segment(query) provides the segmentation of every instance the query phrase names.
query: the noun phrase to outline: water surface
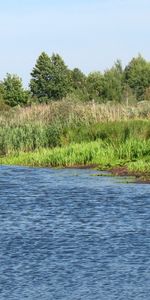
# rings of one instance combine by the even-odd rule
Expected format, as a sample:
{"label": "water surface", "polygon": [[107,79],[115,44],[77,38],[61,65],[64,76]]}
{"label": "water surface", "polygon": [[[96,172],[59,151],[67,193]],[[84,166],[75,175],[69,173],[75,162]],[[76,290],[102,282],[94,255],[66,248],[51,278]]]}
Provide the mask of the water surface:
{"label": "water surface", "polygon": [[23,300],[28,299],[35,300],[53,300],[57,299],[74,300],[109,300],[113,299],[126,300],[134,299],[139,300],[150,299],[150,186],[142,184],[123,183],[118,179],[110,177],[101,177],[93,176],[97,171],[70,169],[59,170],[13,167],[4,167],[0,166],[0,299]]}

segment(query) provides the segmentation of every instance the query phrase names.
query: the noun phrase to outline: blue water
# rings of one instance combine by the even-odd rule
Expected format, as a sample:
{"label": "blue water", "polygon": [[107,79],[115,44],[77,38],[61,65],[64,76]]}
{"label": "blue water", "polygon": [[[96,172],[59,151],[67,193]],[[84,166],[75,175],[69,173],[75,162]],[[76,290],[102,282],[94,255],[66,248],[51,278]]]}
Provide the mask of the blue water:
{"label": "blue water", "polygon": [[73,300],[101,300],[122,299],[127,300],[134,299],[139,300],[150,299],[150,185],[121,182],[122,180],[110,177],[101,177],[93,176],[97,171],[71,169],[59,170],[13,167],[0,167],[0,300],[6,299],[19,300],[29,299],[52,300],[58,299]]}

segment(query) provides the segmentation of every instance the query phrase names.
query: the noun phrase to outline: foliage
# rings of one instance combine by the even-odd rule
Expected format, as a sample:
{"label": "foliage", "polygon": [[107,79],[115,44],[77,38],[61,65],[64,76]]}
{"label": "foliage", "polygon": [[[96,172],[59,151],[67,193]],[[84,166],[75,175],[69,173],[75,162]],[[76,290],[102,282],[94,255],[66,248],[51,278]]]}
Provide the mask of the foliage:
{"label": "foliage", "polygon": [[137,58],[133,58],[126,67],[124,72],[125,82],[130,86],[128,87],[132,88],[134,93],[136,94],[137,100],[144,100],[144,95],[145,91],[150,85],[150,63],[145,60],[140,54]]}
{"label": "foliage", "polygon": [[121,62],[118,59],[117,61],[114,65],[110,70],[105,71],[104,76],[104,98],[108,100],[108,101],[112,101],[121,102],[123,93],[123,70]]}
{"label": "foliage", "polygon": [[[148,118],[145,120],[129,120],[131,116],[126,114],[130,112],[130,108],[121,105],[95,104],[72,104],[74,103],[64,101],[52,102],[48,105],[33,105],[33,107],[19,108],[14,108],[0,114],[0,164],[20,164],[38,166],[72,166],[76,164],[88,165],[89,164],[99,164],[103,168],[119,165],[129,165],[130,169],[148,169],[149,164],[150,142],[150,122]],[[143,111],[145,116],[149,115],[145,113],[149,106],[149,112],[150,108],[149,103],[141,102],[139,106],[139,112]],[[123,116],[122,112],[127,112]],[[120,116],[118,114],[120,108]],[[146,160],[148,164],[146,168]],[[123,117],[125,120],[121,120]]]}
{"label": "foliage", "polygon": [[56,100],[61,99],[66,96],[68,92],[70,89],[71,82],[70,81],[70,73],[62,58],[57,54],[54,54],[50,57],[44,52],[43,51],[37,60],[36,64],[32,71],[31,75],[32,77],[30,82],[30,86],[32,94],[38,98],[40,103],[41,102],[47,102],[51,99],[55,99]]}
{"label": "foliage", "polygon": [[87,78],[87,88],[90,100],[94,100],[100,102],[104,99],[104,76],[99,72],[92,72],[94,73],[90,73]]}
{"label": "foliage", "polygon": [[[138,121],[134,120],[126,121],[127,118],[130,119],[130,114],[123,115],[124,111],[122,106],[114,106],[89,104],[83,105],[68,103],[61,101],[47,105],[42,105],[11,110],[8,112],[0,114],[0,153],[3,155],[18,151],[22,151],[27,152],[42,148],[50,148],[58,146],[64,146],[73,143],[81,143],[84,141],[88,142],[100,139],[108,143],[114,143],[117,147],[118,143],[122,143],[131,138],[148,140],[150,136],[150,122],[147,120],[140,120]],[[144,106],[143,115],[148,115],[145,112],[145,106]],[[142,108],[140,107],[139,111],[141,114]],[[124,122],[120,120],[124,118]],[[134,118],[137,118],[136,113]],[[120,109],[120,115],[118,114]],[[131,111],[125,111],[129,113]]]}
{"label": "foliage", "polygon": [[80,69],[76,68],[74,68],[71,72],[72,85],[73,89],[81,89],[79,88],[83,89],[85,86],[86,80],[86,76],[82,73]]}
{"label": "foliage", "polygon": [[89,95],[89,99],[91,100],[93,99],[99,102],[113,101],[120,102],[121,102],[123,93],[123,70],[121,62],[118,60],[111,69],[104,72],[104,74],[97,72],[90,73],[88,77],[87,78],[87,87]]}
{"label": "foliage", "polygon": [[51,68],[51,64],[50,57],[44,52],[43,51],[37,60],[35,67],[33,69],[31,74],[32,78],[30,82],[30,85],[31,91],[34,97],[35,96],[39,98],[48,97],[49,97],[49,91],[48,84],[50,73]]}
{"label": "foliage", "polygon": [[74,68],[71,72],[70,70],[71,78],[71,90],[70,94],[68,94],[69,97],[75,101],[79,102],[80,101],[84,102],[88,100],[88,95],[86,81],[86,76],[82,73],[80,69],[76,68]]}
{"label": "foliage", "polygon": [[3,98],[6,104],[10,106],[24,105],[27,104],[29,95],[27,91],[25,91],[22,85],[22,80],[16,75],[7,74],[6,77],[2,83],[1,82],[1,86]]}
{"label": "foliage", "polygon": [[146,88],[144,94],[144,100],[146,101],[150,101],[150,86]]}
{"label": "foliage", "polygon": [[6,157],[0,157],[0,164],[17,165],[40,166],[55,167],[62,167],[78,165],[89,165],[94,164],[99,165],[99,169],[109,169],[115,166],[125,166],[129,168],[129,170],[136,171],[145,171],[150,173],[149,152],[150,154],[150,140],[146,142],[142,140],[132,138],[122,143],[120,142],[117,147],[112,143],[108,144],[107,142],[101,140],[97,140],[92,142],[83,142],[79,144],[74,144],[74,143],[64,147],[58,147],[51,149],[40,149],[36,151],[27,153],[21,152],[12,154]]}
{"label": "foliage", "polygon": [[16,75],[7,74],[3,81],[0,82],[0,110],[5,110],[9,106],[22,106],[43,103],[49,103],[53,100],[61,100],[65,99],[76,103],[83,102],[104,103],[108,102],[115,103],[121,103],[130,106],[144,100],[149,101],[150,99],[150,62],[146,61],[141,55],[132,59],[124,69],[120,60],[117,60],[111,68],[103,72],[92,72],[86,75],[78,68],[71,70],[67,67],[61,56],[58,54],[53,54],[50,56],[43,51],[38,58],[34,67],[31,73],[30,91],[24,90],[21,79]]}

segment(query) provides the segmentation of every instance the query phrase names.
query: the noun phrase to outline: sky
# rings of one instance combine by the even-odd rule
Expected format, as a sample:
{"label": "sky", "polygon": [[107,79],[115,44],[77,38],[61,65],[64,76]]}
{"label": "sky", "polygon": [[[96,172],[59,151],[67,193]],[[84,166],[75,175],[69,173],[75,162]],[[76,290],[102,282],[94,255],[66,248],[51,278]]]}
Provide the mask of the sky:
{"label": "sky", "polygon": [[40,53],[44,51],[51,56],[52,53],[59,53],[63,58],[67,66],[72,69],[77,67],[87,74],[94,71],[103,71],[111,67],[117,59],[120,59],[125,66],[131,59],[139,54],[143,55],[145,59],[150,60],[150,41],[149,37],[150,29],[150,0],[77,0],[73,1],[69,0],[0,0],[0,80],[3,80],[7,73],[16,74],[23,79],[24,86],[28,86],[30,79],[30,74]]}

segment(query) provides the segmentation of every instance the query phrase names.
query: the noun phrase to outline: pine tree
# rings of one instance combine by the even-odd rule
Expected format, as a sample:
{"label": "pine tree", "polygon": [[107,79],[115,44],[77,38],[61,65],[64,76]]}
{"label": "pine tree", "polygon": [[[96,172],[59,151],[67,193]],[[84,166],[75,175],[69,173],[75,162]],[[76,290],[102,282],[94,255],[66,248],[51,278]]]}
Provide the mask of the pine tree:
{"label": "pine tree", "polygon": [[40,102],[46,101],[46,102],[52,99],[56,100],[61,99],[66,96],[70,88],[71,83],[70,74],[70,73],[62,58],[57,54],[54,54],[50,57],[44,52],[43,51],[37,60],[36,64],[31,74],[32,77],[30,82],[30,86],[32,94],[38,98]]}

